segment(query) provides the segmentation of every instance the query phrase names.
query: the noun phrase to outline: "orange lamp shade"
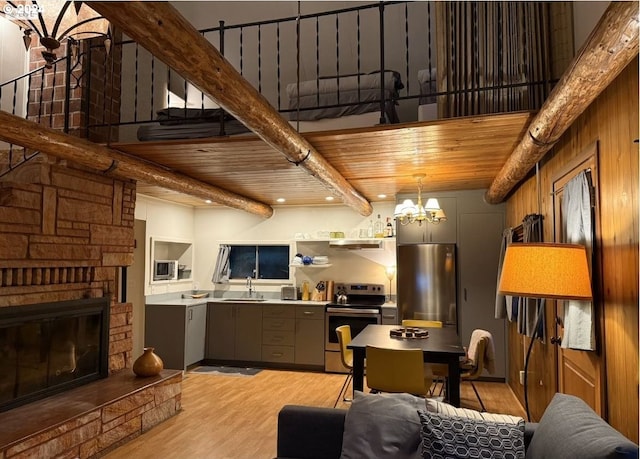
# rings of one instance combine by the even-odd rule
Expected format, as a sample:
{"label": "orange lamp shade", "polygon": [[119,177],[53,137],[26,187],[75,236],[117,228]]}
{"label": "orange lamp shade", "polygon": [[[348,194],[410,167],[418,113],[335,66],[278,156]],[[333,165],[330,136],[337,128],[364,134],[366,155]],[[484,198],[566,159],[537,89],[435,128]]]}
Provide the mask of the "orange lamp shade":
{"label": "orange lamp shade", "polygon": [[502,295],[507,295],[538,298],[588,300],[592,300],[592,291],[585,247],[580,245],[548,243],[513,243],[507,247],[503,264],[498,290]]}

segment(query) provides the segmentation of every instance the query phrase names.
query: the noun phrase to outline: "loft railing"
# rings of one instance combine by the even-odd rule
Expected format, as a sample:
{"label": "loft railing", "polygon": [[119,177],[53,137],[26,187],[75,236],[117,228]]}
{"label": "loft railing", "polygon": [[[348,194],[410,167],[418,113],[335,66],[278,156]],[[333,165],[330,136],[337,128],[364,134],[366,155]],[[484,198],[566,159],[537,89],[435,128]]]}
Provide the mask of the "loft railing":
{"label": "loft railing", "polygon": [[[374,4],[228,26],[223,20],[216,26],[199,31],[285,117],[316,108],[333,108],[354,104],[342,101],[341,79],[337,80],[338,103],[323,104],[320,97],[316,96],[317,107],[290,109],[286,86],[306,80],[319,87],[324,77],[354,75],[391,69],[399,73],[405,88],[395,97],[401,121],[416,121],[417,106],[425,92],[417,80],[420,69],[433,77],[428,86],[430,102],[437,98],[440,117],[539,109],[551,88],[554,79],[544,55],[550,48],[547,26],[549,5],[535,2],[535,9],[519,11],[509,2],[484,2],[461,7],[452,2],[383,2]],[[83,70],[72,69],[70,56],[59,59],[52,70],[40,69],[0,85],[0,103],[3,110],[66,130],[70,127],[69,111],[72,86],[82,87],[86,94],[110,84],[110,89],[98,104],[85,101],[81,126],[87,136],[90,130],[108,128],[107,141],[116,140],[110,128],[118,125],[120,140],[131,140],[140,125],[157,122],[157,112],[168,107],[206,109],[218,105],[134,41],[122,40],[113,44],[111,53],[120,56],[121,66],[114,73],[113,60],[94,58],[92,51],[72,62],[82,62]],[[65,84],[56,81],[56,66],[68,66]],[[382,90],[374,102],[380,105],[380,120],[384,121],[385,94]],[[20,93],[28,95],[28,105],[20,112]],[[225,135],[224,116],[220,116],[220,134]],[[119,105],[116,120],[108,108]],[[64,121],[62,127],[56,119],[61,113]],[[358,85],[358,102],[361,91]]]}

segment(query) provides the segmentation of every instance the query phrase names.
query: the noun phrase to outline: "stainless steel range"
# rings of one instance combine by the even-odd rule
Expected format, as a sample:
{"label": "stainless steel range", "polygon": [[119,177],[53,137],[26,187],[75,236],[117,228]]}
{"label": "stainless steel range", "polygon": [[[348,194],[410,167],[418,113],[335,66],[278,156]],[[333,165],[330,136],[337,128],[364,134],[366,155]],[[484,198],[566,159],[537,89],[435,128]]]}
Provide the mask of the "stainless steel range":
{"label": "stainless steel range", "polygon": [[325,324],[325,372],[348,373],[348,369],[342,364],[338,339],[335,330],[340,325],[350,325],[352,337],[354,337],[368,325],[383,323],[382,306],[385,302],[384,284],[351,283],[349,284],[336,284],[334,301],[326,305]]}

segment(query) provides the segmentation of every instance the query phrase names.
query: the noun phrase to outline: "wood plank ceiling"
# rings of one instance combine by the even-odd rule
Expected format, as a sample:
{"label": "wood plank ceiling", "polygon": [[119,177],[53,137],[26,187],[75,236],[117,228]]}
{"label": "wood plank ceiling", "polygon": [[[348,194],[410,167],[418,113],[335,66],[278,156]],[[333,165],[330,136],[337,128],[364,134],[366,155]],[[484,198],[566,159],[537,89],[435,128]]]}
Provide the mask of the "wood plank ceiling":
{"label": "wood plank ceiling", "polygon": [[[417,193],[416,173],[427,174],[422,182],[424,192],[488,188],[515,147],[520,142],[533,116],[529,111],[505,114],[452,119],[302,134],[313,146],[330,163],[370,202],[395,200],[395,195],[401,193]],[[326,198],[332,194],[303,169],[289,162],[286,157],[255,135],[251,135],[183,141],[129,143],[111,144],[112,148],[161,165],[194,178],[271,205],[282,205],[276,199],[285,198],[285,205],[314,205],[327,203]],[[138,182],[138,192],[150,196],[198,207],[211,206],[198,198]],[[338,196],[334,196],[334,203],[341,202]]]}

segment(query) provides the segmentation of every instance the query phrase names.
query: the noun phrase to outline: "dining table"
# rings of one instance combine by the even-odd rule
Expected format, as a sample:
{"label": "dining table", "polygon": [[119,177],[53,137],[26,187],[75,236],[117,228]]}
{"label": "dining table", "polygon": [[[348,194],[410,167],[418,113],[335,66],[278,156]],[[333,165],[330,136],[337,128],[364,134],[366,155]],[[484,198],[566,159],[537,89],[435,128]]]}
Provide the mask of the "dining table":
{"label": "dining table", "polygon": [[388,325],[370,324],[354,337],[347,347],[353,351],[353,391],[363,391],[366,353],[366,346],[373,346],[392,349],[419,349],[423,351],[424,361],[430,363],[443,363],[448,365],[448,373],[446,391],[447,402],[457,407],[460,407],[460,357],[464,358],[466,354],[457,331],[454,327],[427,328],[428,337],[411,338],[391,336],[391,331],[404,328],[397,325]]}

